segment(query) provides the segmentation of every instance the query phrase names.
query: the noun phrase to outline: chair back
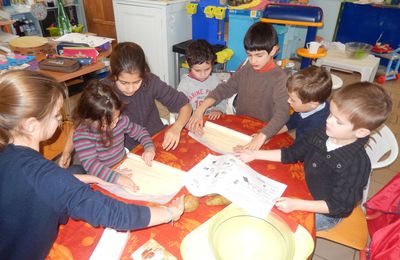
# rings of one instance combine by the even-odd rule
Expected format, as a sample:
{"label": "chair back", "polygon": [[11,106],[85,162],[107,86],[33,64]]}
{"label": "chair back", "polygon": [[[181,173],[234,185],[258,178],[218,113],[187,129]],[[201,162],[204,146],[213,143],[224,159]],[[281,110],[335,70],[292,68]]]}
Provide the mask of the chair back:
{"label": "chair back", "polygon": [[388,166],[395,161],[398,155],[398,144],[395,136],[388,126],[383,125],[381,129],[375,133],[371,135],[370,139],[365,149],[371,161],[372,169],[376,169]]}
{"label": "chair back", "polygon": [[[368,155],[370,159],[371,163],[372,170],[382,168],[387,166],[393,163],[396,159],[398,155],[398,144],[395,136],[388,126],[383,125],[380,130],[371,135],[366,147],[365,148]],[[371,174],[363,192],[362,205],[366,202],[368,194],[370,184]]]}

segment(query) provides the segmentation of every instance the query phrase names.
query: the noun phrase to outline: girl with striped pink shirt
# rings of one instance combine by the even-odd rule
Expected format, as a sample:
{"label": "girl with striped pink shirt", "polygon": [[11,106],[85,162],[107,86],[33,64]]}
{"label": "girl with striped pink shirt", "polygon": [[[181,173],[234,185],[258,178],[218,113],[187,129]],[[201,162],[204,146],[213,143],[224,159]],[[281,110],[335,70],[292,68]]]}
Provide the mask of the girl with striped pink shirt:
{"label": "girl with striped pink shirt", "polygon": [[125,169],[113,169],[111,168],[121,161],[125,156],[124,140],[126,135],[136,140],[143,146],[145,150],[142,155],[144,162],[150,166],[155,154],[155,148],[150,135],[147,130],[143,127],[130,121],[128,117],[120,114],[123,107],[122,103],[110,87],[97,80],[94,80],[88,84],[83,92],[74,115],[75,127],[73,137],[73,141],[76,153],[84,168],[90,175],[93,175],[105,181],[118,184],[132,191],[137,191],[138,188],[129,176],[133,173],[129,170]]}

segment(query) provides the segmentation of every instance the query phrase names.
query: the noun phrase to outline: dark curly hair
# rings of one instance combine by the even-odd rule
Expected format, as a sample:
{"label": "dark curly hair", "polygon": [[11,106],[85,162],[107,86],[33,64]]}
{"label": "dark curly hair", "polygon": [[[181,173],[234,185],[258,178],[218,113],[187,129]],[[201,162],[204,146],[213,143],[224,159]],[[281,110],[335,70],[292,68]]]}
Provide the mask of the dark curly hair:
{"label": "dark curly hair", "polygon": [[214,64],[216,57],[216,56],[211,45],[205,40],[200,39],[198,40],[192,41],[188,46],[186,50],[186,59],[189,66],[190,67],[197,64],[207,63]]}

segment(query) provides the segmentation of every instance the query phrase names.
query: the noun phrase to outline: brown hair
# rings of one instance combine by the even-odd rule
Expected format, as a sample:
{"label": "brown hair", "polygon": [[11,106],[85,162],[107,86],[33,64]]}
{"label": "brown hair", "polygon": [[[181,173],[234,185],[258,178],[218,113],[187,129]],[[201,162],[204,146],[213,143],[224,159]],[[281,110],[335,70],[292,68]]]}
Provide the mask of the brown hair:
{"label": "brown hair", "polygon": [[205,40],[200,39],[194,41],[189,44],[186,50],[186,59],[189,66],[190,67],[197,64],[208,63],[212,65],[214,64],[216,57],[216,56],[211,45]]}
{"label": "brown hair", "polygon": [[311,101],[322,103],[326,101],[329,97],[331,93],[332,86],[332,82],[330,74],[325,68],[315,66],[311,66],[298,72],[293,75],[288,79],[287,84],[288,92],[290,93],[295,92],[304,105],[304,103],[313,102]]}
{"label": "brown hair", "polygon": [[52,78],[35,71],[25,70],[13,70],[5,73],[0,76],[0,149],[3,149],[6,144],[13,142],[11,132],[18,134],[23,134],[19,129],[21,120],[33,117],[38,120],[42,120],[52,112],[58,101],[62,98],[65,93],[65,89]]}
{"label": "brown hair", "polygon": [[268,52],[268,55],[272,51],[273,47],[278,44],[278,39],[276,31],[272,25],[272,24],[261,22],[257,22],[250,27],[246,33],[243,41],[245,50],[248,51],[260,51],[264,50]]}
{"label": "brown hair", "polygon": [[146,82],[147,74],[151,72],[146,60],[146,58],[143,50],[138,44],[131,42],[123,42],[116,45],[112,52],[110,59],[110,65],[111,69],[110,76],[113,81],[118,79],[119,75],[123,72],[128,73],[138,73],[141,78]]}
{"label": "brown hair", "polygon": [[[91,80],[85,88],[79,100],[78,105],[75,111],[74,116],[75,125],[77,126],[83,124],[90,129],[96,122],[98,127],[97,129],[100,133],[101,137],[101,142],[106,146],[112,146],[112,130],[110,126],[113,120],[113,111],[122,111],[122,104],[117,95],[110,86],[107,85],[98,80]],[[105,132],[102,127],[104,123],[107,125]]]}
{"label": "brown hair", "polygon": [[365,128],[371,131],[377,129],[382,124],[383,124],[390,114],[392,107],[392,102],[390,97],[386,91],[381,86],[368,82],[358,82],[360,83],[355,83],[342,88],[340,90],[333,94],[332,100],[341,112],[348,116],[349,121],[354,125],[353,129]]}

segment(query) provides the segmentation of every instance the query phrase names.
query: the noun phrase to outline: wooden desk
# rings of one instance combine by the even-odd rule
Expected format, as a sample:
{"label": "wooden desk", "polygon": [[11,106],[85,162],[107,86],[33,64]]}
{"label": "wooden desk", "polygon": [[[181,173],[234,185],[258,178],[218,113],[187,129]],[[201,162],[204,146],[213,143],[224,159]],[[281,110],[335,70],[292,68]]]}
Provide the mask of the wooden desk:
{"label": "wooden desk", "polygon": [[[53,77],[59,82],[65,82],[79,77],[96,71],[104,68],[105,66],[103,62],[97,61],[96,63],[89,65],[82,66],[80,69],[74,72],[70,73],[59,72],[53,71],[44,70],[40,70],[38,71],[42,73]],[[99,53],[98,59],[104,58],[110,56],[112,51],[111,47],[107,50]],[[45,58],[44,55],[39,55],[38,57],[37,55],[37,60],[42,60]]]}
{"label": "wooden desk", "polygon": [[[180,260],[180,243],[186,235],[221,210],[224,206],[206,206],[204,202],[207,198],[202,198],[199,208],[195,211],[190,213],[184,213],[180,220],[172,224],[166,224],[131,232],[121,259],[128,259],[134,251],[151,238],[153,238]],[[70,219],[66,225],[61,226],[59,234],[47,259],[89,259],[101,236],[104,229],[100,227],[95,228],[84,222]],[[161,146],[165,130],[152,137],[156,147],[156,160],[186,171],[190,169],[210,153],[216,154],[207,148],[188,136],[187,130],[183,130],[180,143],[175,151],[163,151]],[[284,164],[262,161],[253,161],[249,165],[258,172],[288,185],[283,195],[305,199],[312,199],[305,182],[302,164]],[[247,134],[252,134],[263,127],[264,123],[246,116],[225,115],[213,122]],[[296,211],[286,215],[288,218],[305,227],[311,234],[315,235],[314,222],[314,213]],[[273,149],[290,145],[293,140],[287,133],[273,137],[263,148]],[[150,203],[137,202],[119,199],[128,203],[135,203],[147,205],[155,205]],[[140,154],[144,151],[141,147],[133,150],[133,152]],[[113,197],[116,197],[95,186],[93,188]],[[177,195],[189,193],[184,187]]]}

